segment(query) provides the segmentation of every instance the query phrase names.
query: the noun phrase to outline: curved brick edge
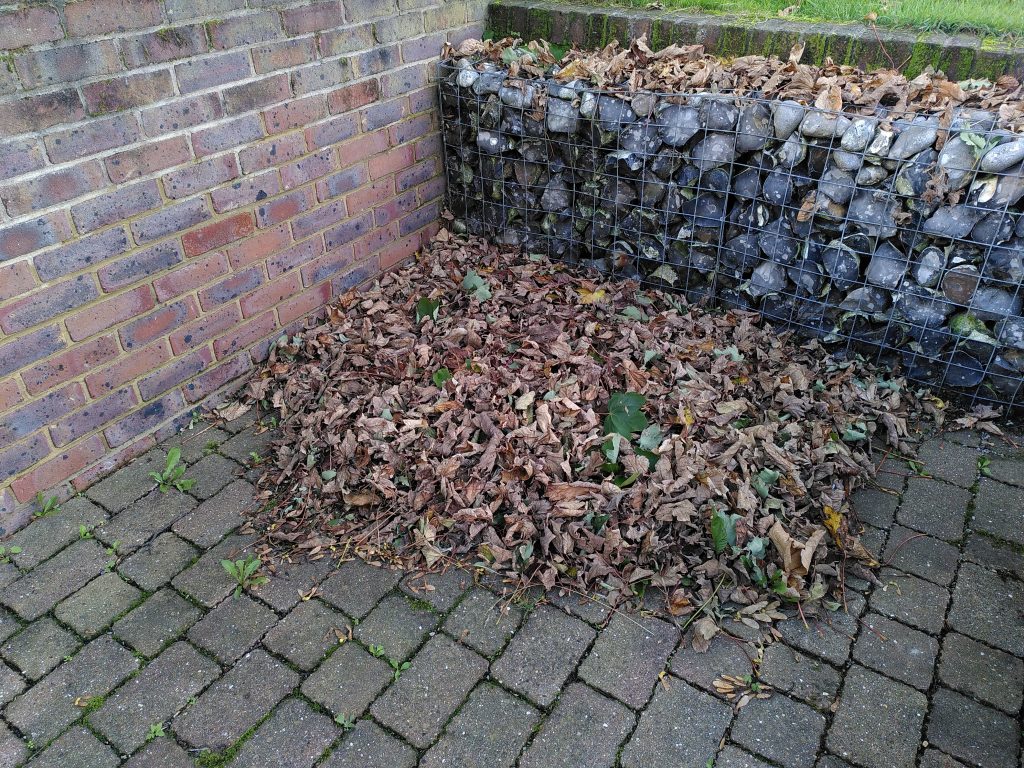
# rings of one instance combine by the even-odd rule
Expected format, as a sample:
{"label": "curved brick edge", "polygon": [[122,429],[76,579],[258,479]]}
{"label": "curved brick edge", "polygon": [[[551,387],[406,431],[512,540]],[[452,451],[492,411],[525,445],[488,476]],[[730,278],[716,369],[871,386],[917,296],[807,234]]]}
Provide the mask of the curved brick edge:
{"label": "curved brick edge", "polygon": [[1005,73],[1024,78],[1024,47],[1014,47],[968,35],[908,32],[878,28],[876,32],[862,24],[831,24],[772,19],[753,23],[740,17],[620,8],[599,8],[530,0],[499,0],[489,5],[487,27],[496,37],[511,35],[529,39],[545,39],[564,46],[573,43],[585,48],[601,47],[614,39],[624,42],[646,34],[653,50],[672,44],[702,43],[709,52],[720,56],[777,55],[784,59],[796,42],[805,42],[803,63],[820,63],[828,56],[838,63],[869,69],[898,65],[911,78],[931,66],[954,79],[982,77],[994,80]]}

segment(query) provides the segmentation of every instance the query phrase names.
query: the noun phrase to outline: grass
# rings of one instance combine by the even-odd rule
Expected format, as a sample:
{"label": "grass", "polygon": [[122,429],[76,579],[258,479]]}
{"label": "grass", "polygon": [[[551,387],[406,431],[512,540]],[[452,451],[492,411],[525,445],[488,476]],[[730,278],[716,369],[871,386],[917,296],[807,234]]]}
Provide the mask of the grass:
{"label": "grass", "polygon": [[[780,11],[791,7],[788,18],[804,21],[841,23],[846,22],[863,22],[871,12],[877,15],[876,24],[881,27],[901,28],[919,31],[966,32],[1020,42],[1024,35],[1024,0],[660,0],[659,5],[665,9],[730,14],[755,17],[759,20],[778,17]],[[641,8],[651,6],[650,0],[612,0],[618,4]]]}

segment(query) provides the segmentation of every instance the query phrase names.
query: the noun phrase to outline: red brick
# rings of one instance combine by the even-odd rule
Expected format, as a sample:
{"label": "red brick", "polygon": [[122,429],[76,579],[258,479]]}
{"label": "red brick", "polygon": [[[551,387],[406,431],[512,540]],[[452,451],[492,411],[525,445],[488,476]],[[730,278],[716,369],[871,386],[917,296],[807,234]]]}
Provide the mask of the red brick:
{"label": "red brick", "polygon": [[420,238],[415,235],[411,235],[390,243],[380,252],[379,257],[381,270],[387,270],[399,264],[414,255],[420,249]]}
{"label": "red brick", "polygon": [[367,211],[357,218],[353,216],[338,226],[327,231],[324,236],[326,249],[330,251],[342,245],[361,237],[373,227],[373,217],[371,211]]}
{"label": "red brick", "polygon": [[271,278],[309,262],[323,254],[324,250],[322,238],[318,236],[306,240],[302,243],[275,254],[267,262],[267,271]]}
{"label": "red brick", "polygon": [[307,145],[310,151],[329,147],[353,137],[359,132],[359,128],[357,116],[353,114],[345,114],[306,128],[305,133]]}
{"label": "red brick", "polygon": [[38,432],[22,442],[0,446],[0,484],[31,467],[35,464],[48,457],[52,449],[49,441],[44,432]]}
{"label": "red brick", "polygon": [[411,113],[415,114],[425,111],[437,109],[437,90],[436,86],[429,86],[414,91],[409,94],[410,108]]}
{"label": "red brick", "polygon": [[417,196],[415,190],[409,190],[375,208],[375,222],[378,227],[386,226],[417,207]]}
{"label": "red brick", "polygon": [[285,74],[278,74],[227,88],[222,91],[225,114],[233,115],[255,110],[286,100],[292,96],[289,77]]}
{"label": "red brick", "polygon": [[237,325],[241,320],[241,314],[238,304],[234,302],[223,307],[214,312],[208,312],[194,322],[177,329],[170,334],[169,339],[174,354],[180,354],[199,345],[207,343]]}
{"label": "red brick", "polygon": [[182,238],[182,242],[186,256],[190,257],[198,255],[246,237],[254,231],[255,225],[252,213],[247,211],[227,218],[186,234]]}
{"label": "red brick", "polygon": [[356,158],[360,159],[370,157],[388,149],[390,145],[386,130],[380,130],[375,132],[364,134],[352,140],[339,145],[338,150],[339,158]]}
{"label": "red brick", "polygon": [[158,307],[155,311],[128,324],[119,331],[122,346],[126,351],[145,346],[161,336],[168,334],[171,330],[198,316],[199,310],[194,299],[190,296],[173,303]]}
{"label": "red brick", "polygon": [[308,188],[301,188],[264,203],[256,209],[257,224],[261,228],[266,228],[286,221],[312,208],[316,203],[312,191]]}
{"label": "red brick", "polygon": [[352,73],[350,61],[346,58],[317,61],[310,65],[291,70],[291,78],[292,88],[295,96],[301,96],[334,87],[352,80]]}
{"label": "red brick", "polygon": [[151,104],[174,94],[173,86],[169,69],[154,72],[140,73],[84,85],[82,89],[87,109],[92,115],[122,111]]}
{"label": "red brick", "polygon": [[433,113],[427,113],[401,121],[389,127],[389,133],[392,145],[399,145],[422,137],[434,130]]}
{"label": "red brick", "polygon": [[107,179],[101,165],[96,160],[49,173],[31,180],[9,185],[0,190],[0,197],[7,206],[8,213],[17,217],[35,210],[50,207],[88,193],[102,189]]}
{"label": "red brick", "polygon": [[331,92],[327,97],[331,114],[338,114],[374,103],[380,97],[379,82],[375,79],[370,79],[361,82],[343,87]]}
{"label": "red brick", "polygon": [[373,23],[366,22],[322,32],[318,35],[318,45],[321,56],[326,57],[336,56],[366,49],[376,43],[373,33]]}
{"label": "red brick", "polygon": [[316,287],[304,291],[292,298],[283,302],[277,307],[278,315],[281,324],[288,324],[310,313],[323,306],[330,301],[332,294],[330,282],[325,282]]}
{"label": "red brick", "polygon": [[158,31],[121,39],[121,47],[128,67],[140,67],[199,55],[209,50],[204,25],[194,24],[166,28]]}
{"label": "red brick", "polygon": [[56,316],[70,311],[97,298],[99,294],[92,276],[83,275],[58,283],[48,284],[41,289],[3,307],[0,311],[0,327],[6,334],[14,334],[51,320]]}
{"label": "red brick", "polygon": [[300,270],[304,286],[308,287],[313,286],[334,276],[350,267],[354,260],[352,246],[345,245],[328,252],[306,265]]}
{"label": "red brick", "polygon": [[297,294],[303,288],[297,272],[289,272],[281,277],[268,283],[240,300],[243,317],[249,318],[264,310],[272,308],[290,296]]}
{"label": "red brick", "polygon": [[130,144],[139,140],[140,134],[139,128],[134,116],[119,115],[108,118],[97,118],[75,128],[53,133],[46,137],[45,142],[51,162],[60,163],[84,157],[110,149]]}
{"label": "red brick", "polygon": [[378,226],[353,243],[353,256],[356,261],[361,261],[385,247],[396,240],[395,225],[384,227]]}
{"label": "red brick", "polygon": [[226,257],[219,251],[190,261],[169,273],[154,280],[153,285],[159,301],[165,301],[200,287],[227,273],[228,269]]}
{"label": "red brick", "polygon": [[235,273],[223,280],[199,293],[199,300],[204,311],[208,311],[213,307],[232,301],[249,292],[254,290],[263,284],[263,273],[259,266],[253,266],[241,272]]}
{"label": "red brick", "polygon": [[380,77],[381,94],[385,99],[403,95],[415,90],[426,87],[428,83],[427,66],[422,64],[415,65],[384,73]]}
{"label": "red brick", "polygon": [[264,261],[271,255],[288,246],[291,242],[291,237],[287,224],[282,224],[270,229],[266,230],[242,242],[229,247],[226,252],[228,260],[233,270],[237,271],[257,261]]}
{"label": "red brick", "polygon": [[308,183],[331,172],[337,168],[334,154],[332,149],[325,149],[305,157],[281,168],[282,187],[286,190],[290,190]]}
{"label": "red brick", "polygon": [[150,278],[171,268],[183,261],[181,247],[177,241],[168,241],[145,249],[136,251],[126,258],[105,265],[98,272],[99,281],[105,292],[111,293]]}
{"label": "red brick", "polygon": [[67,449],[48,461],[38,465],[28,474],[14,481],[11,486],[17,499],[22,502],[28,502],[39,492],[48,490],[65,481],[102,455],[106,447],[101,437],[97,435]]}
{"label": "red brick", "polygon": [[282,37],[280,20],[276,12],[269,11],[248,14],[210,23],[207,25],[213,47],[219,49],[225,49],[251,45]]}
{"label": "red brick", "polygon": [[395,178],[397,191],[402,192],[412,188],[434,177],[438,173],[437,162],[433,157],[429,159],[415,164],[410,164],[405,168],[398,171]]}
{"label": "red brick", "polygon": [[282,11],[285,32],[290,35],[296,35],[334,28],[343,23],[344,19],[340,0],[327,0]]}
{"label": "red brick", "polygon": [[373,157],[369,159],[368,164],[370,179],[376,180],[409,166],[414,162],[414,148],[410,145],[405,145],[391,150]]}
{"label": "red brick", "polygon": [[106,40],[97,42],[79,43],[66,46],[26,52],[15,56],[15,67],[26,89],[35,89],[43,86],[75,82],[82,79],[116,73],[123,70],[116,46],[112,41]]}
{"label": "red brick", "polygon": [[116,337],[111,334],[75,346],[21,373],[21,377],[30,395],[35,395],[75,378],[117,357],[120,352]]}
{"label": "red brick", "polygon": [[440,214],[440,207],[438,203],[432,203],[422,207],[400,220],[399,234],[404,236],[429,224],[437,220]]}
{"label": "red brick", "polygon": [[286,69],[311,62],[316,59],[316,52],[315,41],[313,37],[307,37],[266,44],[252,49],[252,55],[256,74],[262,74]]}
{"label": "red brick", "polygon": [[253,73],[247,51],[233,51],[219,56],[205,57],[187,61],[175,66],[175,75],[182,95],[219,86],[232,82],[236,82],[250,77]]}
{"label": "red brick", "polygon": [[93,398],[99,398],[146,373],[155,369],[170,359],[172,355],[168,349],[166,340],[162,339],[156,343],[132,353],[121,356],[118,361],[103,370],[87,375],[85,380],[87,389]]}
{"label": "red brick", "polygon": [[404,97],[390,101],[374,104],[362,110],[362,118],[363,130],[368,133],[405,119],[410,113],[408,99]]}
{"label": "red brick", "polygon": [[152,290],[149,285],[143,285],[86,308],[66,320],[68,331],[73,341],[79,341],[107,329],[153,308],[155,302]]}
{"label": "red brick", "polygon": [[248,174],[282,164],[301,156],[306,153],[306,146],[304,138],[301,134],[294,133],[288,135],[280,136],[244,149],[240,151],[239,156],[243,173]]}
{"label": "red brick", "polygon": [[137,385],[143,399],[149,401],[187,380],[197,375],[213,362],[213,355],[209,347],[203,347],[183,357],[177,359],[170,364],[140,379]]}
{"label": "red brick", "polygon": [[445,180],[443,176],[436,176],[416,188],[419,204],[424,205],[437,199],[443,196],[445,189]]}
{"label": "red brick", "polygon": [[69,36],[82,37],[160,25],[164,20],[162,3],[157,0],[79,0],[65,6],[65,16]]}
{"label": "red brick", "polygon": [[318,197],[322,202],[331,198],[336,197],[359,187],[366,183],[369,179],[366,163],[359,163],[348,167],[338,173],[334,174],[323,180],[317,182],[316,186]]}
{"label": "red brick", "polygon": [[60,124],[76,122],[85,116],[84,106],[77,89],[68,89],[6,101],[0,104],[0,122],[8,136],[38,131]]}
{"label": "red brick", "polygon": [[110,178],[114,183],[121,183],[185,163],[192,159],[187,140],[182,135],[158,141],[151,141],[140,147],[132,149],[110,156],[104,161]]}
{"label": "red brick", "polygon": [[209,369],[182,387],[186,400],[190,403],[196,403],[211,395],[230,382],[240,377],[253,367],[248,355],[240,354]]}
{"label": "red brick", "polygon": [[423,34],[422,15],[418,13],[410,13],[408,14],[392,14],[374,22],[374,32],[376,40],[380,43],[392,43],[410,39]]}
{"label": "red brick", "polygon": [[83,238],[37,255],[33,261],[40,278],[45,281],[51,281],[63,276],[91,267],[95,267],[103,262],[126,252],[129,247],[130,240],[123,227],[115,227],[98,234]]}
{"label": "red brick", "polygon": [[402,60],[406,62],[415,62],[439,57],[446,37],[444,31],[405,41],[401,45]]}
{"label": "red brick", "polygon": [[439,159],[442,155],[442,146],[440,134],[436,132],[421,139],[415,143],[417,161],[421,161],[430,157],[435,157]]}
{"label": "red brick", "polygon": [[57,12],[51,8],[34,8],[30,7],[7,13],[0,14],[0,49],[10,50],[52,41],[60,40],[64,37]]}
{"label": "red brick", "polygon": [[4,180],[37,170],[45,165],[46,161],[39,141],[33,137],[0,142],[0,180]]}
{"label": "red brick", "polygon": [[156,180],[151,179],[126,186],[120,186],[113,191],[90,199],[71,208],[72,217],[80,233],[88,233],[111,224],[133,217],[141,213],[160,207],[162,201]]}
{"label": "red brick", "polygon": [[322,94],[286,102],[264,111],[263,116],[269,134],[273,135],[297,128],[303,127],[327,116],[327,107],[326,100]]}
{"label": "red brick", "polygon": [[338,199],[318,206],[307,214],[297,218],[291,223],[293,236],[296,241],[302,240],[319,231],[346,218],[348,213],[344,200]]}
{"label": "red brick", "polygon": [[131,229],[136,241],[141,244],[183,231],[211,218],[212,215],[206,206],[205,200],[201,198],[195,198],[178,204],[166,206],[156,213],[132,222]]}
{"label": "red brick", "polygon": [[335,295],[341,295],[354,288],[358,290],[360,286],[365,285],[380,273],[379,259],[375,256],[366,261],[358,264],[348,271],[332,280],[332,289]]}
{"label": "red brick", "polygon": [[75,492],[80,492],[84,490],[110,474],[114,470],[123,466],[152,449],[157,444],[153,436],[146,436],[140,439],[123,446],[115,450],[108,450],[103,453],[101,459],[78,474],[70,481]]}
{"label": "red brick", "polygon": [[389,45],[387,46],[378,46],[366,51],[358,53],[351,57],[354,76],[358,78],[379,74],[400,66],[400,55],[398,45]]}
{"label": "red brick", "polygon": [[273,310],[269,311],[235,327],[231,332],[220,337],[214,341],[214,349],[218,359],[222,359],[269,336],[274,333],[277,327]]}
{"label": "red brick", "polygon": [[86,402],[84,390],[80,384],[72,383],[59,390],[51,392],[7,413],[0,423],[0,444],[17,441],[57,421],[64,415],[74,410]]}
{"label": "red brick", "polygon": [[156,428],[163,422],[182,414],[185,409],[184,399],[179,391],[175,390],[169,393],[159,400],[149,403],[142,408],[104,430],[104,435],[108,444],[112,447],[118,447],[139,436]]}
{"label": "red brick", "polygon": [[198,96],[183,98],[164,105],[143,110],[140,114],[144,132],[151,137],[192,127],[220,118],[223,114],[223,110],[216,94],[206,94]]}
{"label": "red brick", "polygon": [[229,154],[203,160],[162,177],[162,182],[166,195],[173,200],[187,197],[238,177],[239,169],[234,156]]}
{"label": "red brick", "polygon": [[229,185],[213,191],[211,195],[214,210],[219,213],[223,213],[254,204],[280,193],[280,183],[278,174],[271,170],[252,176],[245,176]]}
{"label": "red brick", "polygon": [[22,396],[19,390],[16,379],[12,377],[6,380],[0,381],[0,414],[11,409],[22,401]]}
{"label": "red brick", "polygon": [[0,377],[6,375],[64,349],[66,345],[59,325],[51,325],[21,336],[14,340],[5,340],[3,344],[4,355],[0,355]]}
{"label": "red brick", "polygon": [[75,412],[63,415],[57,423],[50,426],[49,433],[53,444],[59,448],[99,429],[130,410],[140,401],[132,388],[124,388],[101,399],[92,402]]}
{"label": "red brick", "polygon": [[7,265],[0,265],[0,302],[16,297],[29,292],[39,285],[35,277],[31,265],[27,262],[23,261]]}
{"label": "red brick", "polygon": [[345,199],[347,207],[351,215],[355,215],[395,195],[394,180],[391,176],[376,181],[348,194]]}
{"label": "red brick", "polygon": [[70,239],[71,233],[70,220],[66,211],[49,213],[39,218],[6,227],[0,227],[0,261],[12,259]]}
{"label": "red brick", "polygon": [[192,143],[197,158],[206,156],[221,151],[241,146],[262,139],[265,135],[259,117],[255,115],[247,115],[240,118],[209,128],[197,131],[192,134]]}

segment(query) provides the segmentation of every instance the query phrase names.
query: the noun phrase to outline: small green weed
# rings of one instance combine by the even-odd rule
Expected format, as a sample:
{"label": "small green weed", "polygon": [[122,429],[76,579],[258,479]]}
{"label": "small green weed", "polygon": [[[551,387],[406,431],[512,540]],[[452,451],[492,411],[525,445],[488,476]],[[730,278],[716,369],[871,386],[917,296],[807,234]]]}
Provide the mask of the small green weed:
{"label": "small green weed", "polygon": [[261,465],[264,460],[257,451],[250,451],[248,455],[250,461],[250,465],[256,467]]}
{"label": "small green weed", "polygon": [[5,564],[10,562],[10,556],[20,554],[23,549],[19,546],[13,545],[8,547],[0,546],[0,564]]}
{"label": "small green weed", "polygon": [[85,540],[92,539],[94,538],[92,525],[90,526],[83,524],[79,524],[79,533],[80,539]]}
{"label": "small green weed", "polygon": [[239,597],[243,589],[254,587],[267,583],[268,578],[257,573],[262,563],[261,559],[251,555],[244,559],[233,560],[227,559],[221,560],[221,564],[224,569],[237,583],[234,593],[235,597]]}
{"label": "small green weed", "polygon": [[181,493],[190,490],[196,482],[192,479],[185,479],[184,474],[187,467],[181,460],[181,449],[173,446],[167,454],[165,467],[161,472],[151,471],[148,476],[155,481],[160,491],[164,494],[173,487]]}
{"label": "small green weed", "polygon": [[155,723],[150,726],[145,740],[148,742],[160,737],[164,737],[166,735],[162,723]]}
{"label": "small green weed", "polygon": [[354,728],[356,723],[356,717],[342,713],[335,716],[334,721],[346,731],[346,732]]}
{"label": "small green weed", "polygon": [[61,509],[59,502],[58,497],[54,496],[46,496],[41,492],[36,493],[36,501],[39,508],[32,514],[36,518],[46,517],[52,514],[59,513]]}
{"label": "small green weed", "polygon": [[991,458],[984,456],[978,458],[977,466],[982,476],[987,477],[992,477],[991,470]]}
{"label": "small green weed", "polygon": [[376,658],[382,658],[385,654],[385,650],[383,646],[378,644],[373,644],[368,647],[369,652]]}
{"label": "small green weed", "polygon": [[393,671],[393,680],[397,682],[403,672],[409,669],[411,665],[408,661],[399,663],[398,661],[389,658],[388,662]]}

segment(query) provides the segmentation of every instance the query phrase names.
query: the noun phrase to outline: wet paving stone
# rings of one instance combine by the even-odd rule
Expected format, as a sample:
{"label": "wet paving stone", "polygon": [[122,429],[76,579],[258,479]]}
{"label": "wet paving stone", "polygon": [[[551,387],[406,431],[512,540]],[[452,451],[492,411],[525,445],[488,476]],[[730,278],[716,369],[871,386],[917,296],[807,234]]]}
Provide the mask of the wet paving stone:
{"label": "wet paving stone", "polygon": [[448,616],[443,628],[451,637],[488,657],[492,657],[502,649],[521,623],[523,614],[520,609],[497,597],[489,591],[477,588],[472,590]]}
{"label": "wet paving stone", "polygon": [[829,751],[852,763],[869,768],[913,768],[920,740],[927,704],[926,696],[910,687],[892,680],[854,664],[847,673],[841,693],[840,703],[827,736],[826,743]]}
{"label": "wet paving stone", "polygon": [[342,614],[315,599],[299,604],[264,637],[263,645],[274,653],[284,658],[302,670],[309,671],[315,668],[331,650],[339,645],[339,631],[343,634],[349,622]]}
{"label": "wet paving stone", "polygon": [[53,614],[59,621],[75,630],[79,635],[87,639],[94,637],[109,626],[115,619],[125,613],[141,599],[143,593],[120,578],[117,574],[108,572],[101,575],[80,590],[57,605]]}
{"label": "wet paving stone", "polygon": [[4,723],[0,720],[0,765],[9,766],[15,766],[19,765],[27,758],[29,751],[24,742]]}
{"label": "wet paving stone", "polygon": [[376,720],[400,735],[416,748],[425,749],[434,741],[451,715],[462,703],[471,690],[487,671],[487,662],[473,652],[457,644],[444,635],[439,634],[430,639],[414,658],[410,668],[372,704],[371,712]]}
{"label": "wet paving stone", "polygon": [[964,551],[964,558],[980,565],[990,570],[1003,571],[1015,574],[1019,578],[1024,580],[1024,554],[1016,549],[1011,543],[994,540],[985,535],[973,533],[968,536]]}
{"label": "wet paving stone", "polygon": [[851,498],[851,504],[860,522],[877,527],[882,528],[889,526],[893,521],[900,500],[898,495],[877,488],[865,487],[854,492]]}
{"label": "wet paving stone", "polygon": [[927,738],[931,745],[972,765],[977,765],[983,768],[1014,768],[1019,765],[1018,756],[1020,728],[1012,718],[947,689],[940,688],[934,695],[928,721]]}
{"label": "wet paving stone", "polygon": [[945,754],[935,749],[927,749],[922,757],[920,764],[920,768],[968,768],[964,764]]}
{"label": "wet paving stone", "polygon": [[310,768],[336,739],[341,730],[329,717],[315,711],[306,703],[296,699],[289,699],[276,708],[270,718],[259,727],[250,739],[246,741],[231,764],[232,768]]}
{"label": "wet paving stone", "polygon": [[148,592],[155,591],[169,582],[176,575],[191,564],[200,552],[188,543],[171,532],[161,534],[130,556],[117,567],[118,572]]}
{"label": "wet paving stone", "polygon": [[754,699],[739,711],[731,730],[731,738],[740,745],[787,768],[813,768],[826,724],[825,717],[806,705],[795,702],[779,693],[767,699]]}
{"label": "wet paving stone", "polygon": [[16,632],[21,626],[15,615],[0,607],[0,644]]}
{"label": "wet paving stone", "polygon": [[1024,487],[1024,460],[1017,458],[991,458],[987,468],[989,477],[1000,482],[1020,487]]}
{"label": "wet paving stone", "polygon": [[917,458],[924,466],[925,472],[934,477],[964,488],[971,488],[978,474],[978,461],[979,453],[976,448],[962,445],[956,442],[942,438],[925,441],[918,447]]}
{"label": "wet paving stone", "polygon": [[170,738],[157,738],[150,742],[126,763],[122,768],[194,768],[194,764],[187,752]]}
{"label": "wet paving stone", "polygon": [[95,536],[109,546],[118,541],[120,553],[128,554],[134,551],[171,526],[176,519],[184,515],[196,506],[196,501],[192,497],[177,491],[162,492],[152,491],[141,499],[131,504],[128,508],[112,517],[110,521],[95,530]]}
{"label": "wet paving stone", "polygon": [[175,718],[173,724],[174,731],[183,742],[196,749],[207,749],[218,752],[230,746],[255,725],[298,685],[301,676],[261,650],[256,650],[245,656],[199,697],[198,701]]}
{"label": "wet paving stone", "polygon": [[243,480],[235,480],[221,490],[211,498],[203,502],[192,511],[174,523],[172,530],[180,537],[203,549],[209,549],[245,521],[245,510],[255,506],[255,489],[253,485]]}
{"label": "wet paving stone", "polygon": [[942,629],[946,610],[949,600],[949,593],[941,587],[913,576],[886,567],[877,575],[883,585],[875,588],[871,595],[870,602],[871,608],[884,615],[925,631],[936,634]]}
{"label": "wet paving stone", "polygon": [[882,559],[889,565],[900,570],[944,586],[951,584],[954,578],[959,558],[959,549],[943,541],[911,530],[895,524],[889,533],[888,542]]}
{"label": "wet paving stone", "polygon": [[1024,656],[1024,614],[1020,611],[997,610],[996,606],[1020,606],[1024,600],[1024,588],[1021,583],[966,562],[961,568],[953,594],[953,599],[948,621],[950,625],[959,632],[1018,656]]}
{"label": "wet paving stone", "polygon": [[88,721],[93,728],[124,752],[131,753],[145,742],[151,725],[167,721],[220,674],[220,668],[212,661],[184,642],[179,642],[166,650],[137,675],[112,694],[97,711],[88,716]]}
{"label": "wet paving stone", "polygon": [[301,686],[302,693],[313,701],[329,710],[335,716],[359,717],[392,679],[392,672],[386,661],[374,657],[354,642],[346,642],[333,653]]}
{"label": "wet paving stone", "polygon": [[452,609],[473,585],[473,578],[471,572],[452,567],[445,571],[436,573],[413,573],[403,579],[400,585],[401,590],[414,599],[425,601],[435,610],[444,613]]}
{"label": "wet paving stone", "polygon": [[503,685],[542,706],[547,706],[554,701],[566,679],[575,668],[597,634],[589,625],[550,606],[541,606],[535,610],[523,626],[515,635],[500,657],[492,666],[491,673]]}
{"label": "wet paving stone", "polygon": [[490,768],[511,768],[541,716],[533,707],[496,686],[484,683],[473,690],[465,704],[451,720],[440,739],[424,756],[419,764],[420,768],[445,768],[449,766],[478,766]]}
{"label": "wet paving stone", "polygon": [[407,598],[399,594],[393,594],[384,598],[358,625],[355,630],[355,637],[368,646],[382,646],[386,658],[398,661],[407,659],[423,641],[425,637],[435,629],[439,622],[439,617],[433,611],[413,607]]}
{"label": "wet paving stone", "polygon": [[626,706],[579,683],[572,683],[562,693],[549,716],[543,723],[519,763],[520,768],[549,768],[553,766],[582,766],[586,768],[612,768],[619,748],[634,728],[636,717]]}
{"label": "wet paving stone", "polygon": [[80,539],[80,526],[85,526],[90,529],[102,524],[108,519],[105,511],[84,497],[75,497],[62,504],[60,511],[42,518],[35,519],[32,523],[14,534],[4,544],[9,547],[14,546],[21,547],[21,553],[12,556],[13,561],[21,568],[26,569],[33,568],[76,540]]}
{"label": "wet paving stone", "polygon": [[932,680],[939,644],[933,637],[876,614],[869,614],[863,620],[863,628],[854,646],[853,653],[854,659],[867,667],[926,692]]}
{"label": "wet paving stone", "polygon": [[61,627],[48,616],[25,627],[23,631],[9,639],[0,649],[0,655],[9,663],[15,666],[28,678],[34,681],[45,675],[79,647],[80,643],[74,635]]}
{"label": "wet paving stone", "polygon": [[719,754],[714,763],[714,768],[772,768],[769,764],[750,754],[731,745],[727,745]]}
{"label": "wet paving stone", "polygon": [[824,662],[796,651],[781,643],[775,643],[764,651],[759,669],[759,679],[777,690],[785,692],[811,705],[820,711],[828,711],[836,700],[841,681],[839,673],[833,668]]}
{"label": "wet paving stone", "polygon": [[903,525],[945,540],[954,541],[962,538],[967,507],[970,500],[970,492],[962,488],[955,487],[937,480],[916,477],[910,479],[897,514],[898,521]]}
{"label": "wet paving stone", "polygon": [[616,698],[634,709],[642,707],[649,699],[660,674],[665,668],[667,660],[679,640],[679,630],[674,626],[661,620],[618,614],[612,618],[608,625],[599,635],[588,655],[580,666],[578,672],[580,678],[595,688]]}
{"label": "wet paving stone", "polygon": [[42,753],[31,761],[31,768],[116,768],[120,763],[120,759],[110,747],[104,744],[85,728],[77,728],[67,732],[48,746]]}
{"label": "wet paving stone", "polygon": [[669,678],[668,690],[659,685],[650,703],[641,715],[637,728],[622,752],[621,761],[623,768],[662,768],[667,765],[692,766],[704,766],[715,754],[732,717],[731,708],[719,700],[692,687],[678,678]]}
{"label": "wet paving stone", "polygon": [[23,619],[31,621],[41,616],[96,576],[104,572],[109,558],[96,540],[79,540],[6,587],[0,594],[0,602],[11,608]]}
{"label": "wet paving stone", "polygon": [[943,640],[941,658],[938,671],[940,681],[949,687],[968,694],[1009,714],[1016,714],[1021,710],[1024,697],[1024,661],[951,631]]}
{"label": "wet paving stone", "polygon": [[27,684],[17,672],[0,661],[0,706],[3,706],[13,699],[26,688]]}
{"label": "wet paving stone", "polygon": [[321,585],[320,593],[322,598],[353,618],[361,619],[367,615],[385,595],[397,586],[403,575],[400,571],[391,570],[370,565],[358,559],[344,563],[334,574]]}
{"label": "wet paving stone", "polygon": [[147,658],[155,657],[161,650],[179,637],[202,616],[202,611],[170,589],[165,589],[153,595],[113,625],[111,634]]}
{"label": "wet paving stone", "polygon": [[416,764],[416,753],[412,748],[390,735],[370,720],[360,720],[355,727],[342,738],[328,759],[322,764],[322,768],[413,768]]}
{"label": "wet paving stone", "polygon": [[1024,545],[1024,525],[1022,525],[1022,510],[1024,510],[1024,488],[1007,485],[984,477],[979,485],[971,526],[974,529],[1020,545]]}

